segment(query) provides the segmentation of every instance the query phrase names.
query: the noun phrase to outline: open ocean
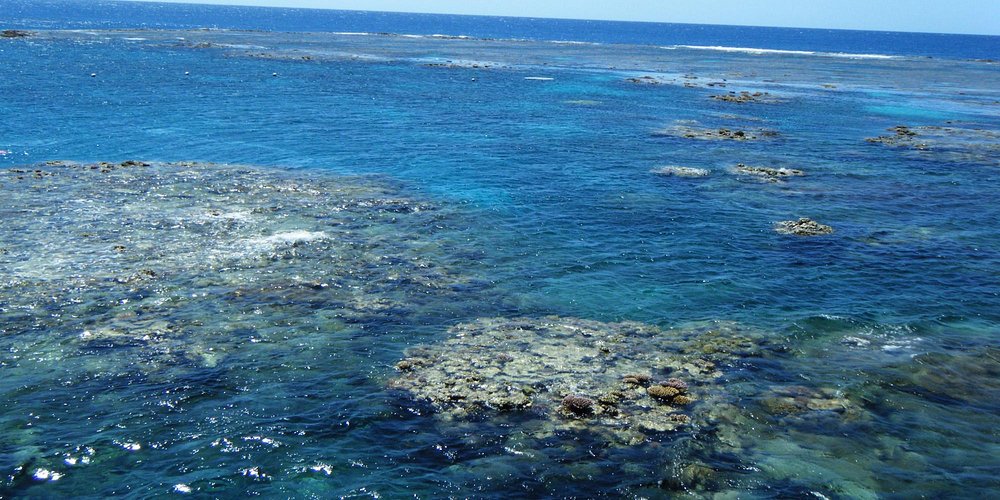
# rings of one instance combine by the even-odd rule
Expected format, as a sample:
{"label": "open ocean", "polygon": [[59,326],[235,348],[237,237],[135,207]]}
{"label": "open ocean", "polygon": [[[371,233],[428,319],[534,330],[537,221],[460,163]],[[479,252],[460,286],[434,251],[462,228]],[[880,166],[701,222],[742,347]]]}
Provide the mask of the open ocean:
{"label": "open ocean", "polygon": [[459,498],[992,498],[1000,492],[1000,37],[379,13],[65,0],[0,0],[0,28],[31,31],[0,42],[0,498],[102,497]]}

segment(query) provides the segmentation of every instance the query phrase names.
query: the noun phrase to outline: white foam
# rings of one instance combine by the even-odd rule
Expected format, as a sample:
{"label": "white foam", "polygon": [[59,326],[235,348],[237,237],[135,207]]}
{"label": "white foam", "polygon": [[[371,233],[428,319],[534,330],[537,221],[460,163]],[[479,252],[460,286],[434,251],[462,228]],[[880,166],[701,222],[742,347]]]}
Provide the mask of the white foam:
{"label": "white foam", "polygon": [[280,232],[270,236],[254,240],[253,242],[258,244],[275,246],[322,240],[327,238],[326,232],[314,232],[302,230],[289,231]]}
{"label": "white foam", "polygon": [[595,42],[590,42],[567,40],[554,40],[549,43],[564,45],[578,45],[595,46],[599,46],[603,44]]}
{"label": "white foam", "polygon": [[309,470],[316,472],[320,472],[326,475],[332,475],[334,471],[332,466],[324,463],[320,463],[309,467]]}
{"label": "white foam", "polygon": [[714,46],[682,45],[662,47],[669,50],[682,49],[701,50],[734,53],[742,53],[756,55],[795,55],[848,58],[853,59],[898,59],[899,56],[886,55],[882,54],[865,54],[849,53],[790,50],[770,49],[746,47]]}
{"label": "white foam", "polygon": [[552,81],[555,79],[550,77],[544,77],[530,76],[524,78],[525,80],[540,81]]}
{"label": "white foam", "polygon": [[140,443],[134,442],[122,442],[118,443],[122,448],[126,450],[135,452],[141,450],[142,447]]}
{"label": "white foam", "polygon": [[35,471],[33,475],[34,479],[41,481],[57,481],[63,477],[63,474],[58,472],[48,470],[46,469],[40,468]]}

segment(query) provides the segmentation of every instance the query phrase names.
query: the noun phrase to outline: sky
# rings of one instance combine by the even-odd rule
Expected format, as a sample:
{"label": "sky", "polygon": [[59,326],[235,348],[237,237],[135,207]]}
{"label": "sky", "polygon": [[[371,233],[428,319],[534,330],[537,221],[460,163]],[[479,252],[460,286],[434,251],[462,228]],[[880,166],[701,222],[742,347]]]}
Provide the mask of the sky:
{"label": "sky", "polygon": [[1000,35],[1000,0],[620,0],[616,2],[605,0],[267,0],[154,0],[181,3],[202,3],[381,11],[512,16],[739,25],[903,31]]}

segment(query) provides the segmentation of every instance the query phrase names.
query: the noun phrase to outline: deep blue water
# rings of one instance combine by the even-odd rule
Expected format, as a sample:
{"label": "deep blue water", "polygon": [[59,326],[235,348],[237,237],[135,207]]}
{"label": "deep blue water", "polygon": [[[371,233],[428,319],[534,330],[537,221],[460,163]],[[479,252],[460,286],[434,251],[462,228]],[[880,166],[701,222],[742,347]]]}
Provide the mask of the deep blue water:
{"label": "deep blue water", "polygon": [[[102,2],[37,2],[4,0],[0,26],[40,30],[33,38],[1,39],[0,206],[0,395],[0,496],[157,496],[190,489],[205,496],[435,497],[739,495],[754,498],[796,497],[863,498],[997,494],[1000,306],[1000,72],[996,63],[1000,38],[966,36],[339,12]],[[537,422],[506,415],[450,422],[384,388],[407,347],[447,340],[449,327],[484,317],[542,317],[548,314],[602,321],[639,321],[667,329],[714,320],[737,322],[766,340],[764,352],[739,360],[721,379],[726,391],[702,404],[711,416],[690,430],[625,447],[598,445],[584,432],[537,437]],[[286,181],[244,179],[228,188],[226,171],[187,185],[170,176],[88,184],[35,165],[50,160],[119,162],[128,159],[255,164]],[[775,222],[810,217],[835,228],[831,236],[803,237],[777,234]],[[738,164],[799,169],[805,174],[768,182],[734,171]],[[120,276],[123,257],[131,267],[158,271],[156,285],[136,286]],[[657,175],[650,170],[674,164],[710,171],[698,178]],[[252,253],[276,235],[300,240],[262,259]],[[745,141],[690,137],[722,128],[762,137]],[[716,479],[693,480],[677,470],[695,461],[713,469]],[[711,98],[729,92],[766,92],[762,102],[736,103]],[[774,406],[775,394],[800,394],[795,410]],[[230,225],[204,223],[193,207],[232,219]],[[156,244],[154,229],[191,231]],[[251,207],[279,215],[255,227]],[[338,283],[342,291],[327,297],[321,284]],[[399,35],[469,35],[470,40]],[[832,401],[850,405],[841,413],[822,406]]]}

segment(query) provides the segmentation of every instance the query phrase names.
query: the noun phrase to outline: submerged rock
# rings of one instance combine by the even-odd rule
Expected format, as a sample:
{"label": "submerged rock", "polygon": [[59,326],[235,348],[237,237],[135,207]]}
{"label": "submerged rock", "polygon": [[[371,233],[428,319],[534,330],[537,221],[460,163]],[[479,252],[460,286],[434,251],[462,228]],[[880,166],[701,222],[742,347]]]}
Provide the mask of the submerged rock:
{"label": "submerged rock", "polygon": [[731,171],[738,175],[743,175],[752,176],[762,181],[775,183],[780,182],[785,178],[795,176],[805,176],[804,172],[798,169],[766,167],[760,166],[749,166],[739,162]]}
{"label": "submerged rock", "polygon": [[653,169],[649,172],[659,175],[666,176],[672,176],[693,178],[706,177],[710,175],[710,171],[706,169],[680,166],[665,166]]}
{"label": "submerged rock", "polygon": [[791,418],[798,421],[805,421],[828,416],[835,416],[839,418],[852,419],[861,418],[862,410],[836,390],[827,388],[817,388],[798,385],[792,386],[776,387],[757,398],[761,408],[771,417],[786,419]]}
{"label": "submerged rock", "polygon": [[967,404],[990,404],[997,407],[1000,402],[1000,348],[990,346],[962,351],[924,353],[913,357],[909,362],[895,368],[896,376],[886,381],[885,385],[927,398],[946,399],[952,401],[960,401]]}
{"label": "submerged rock", "polygon": [[[702,335],[721,336],[725,332],[740,336],[732,325],[706,329],[701,327],[667,333],[653,326],[633,322],[609,323],[558,317],[538,318],[494,318],[456,325],[442,344],[412,348],[396,366],[400,374],[388,384],[410,398],[429,403],[442,419],[474,419],[516,410],[543,422],[538,433],[563,430],[587,430],[609,443],[628,444],[644,441],[644,433],[672,431],[697,421],[696,403],[703,395],[719,390],[716,380],[721,374],[715,362],[693,352]],[[722,364],[733,358],[717,351],[712,356]],[[657,377],[664,381],[650,385]]]}
{"label": "submerged rock", "polygon": [[802,236],[813,236],[830,234],[834,232],[833,227],[819,223],[808,218],[799,218],[798,220],[792,221],[782,221],[776,224],[775,229],[778,233]]}

